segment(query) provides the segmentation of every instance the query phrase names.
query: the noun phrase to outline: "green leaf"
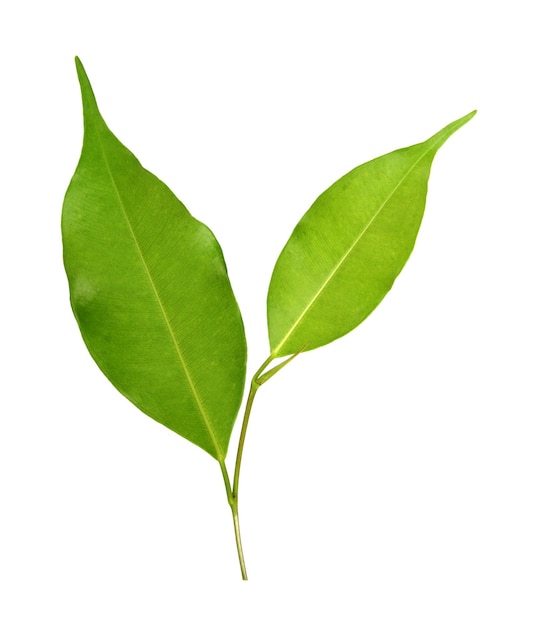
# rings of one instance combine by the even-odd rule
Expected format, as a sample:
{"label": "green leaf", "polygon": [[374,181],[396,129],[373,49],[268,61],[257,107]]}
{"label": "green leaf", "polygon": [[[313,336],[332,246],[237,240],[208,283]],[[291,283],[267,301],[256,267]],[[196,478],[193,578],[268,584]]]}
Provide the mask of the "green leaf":
{"label": "green leaf", "polygon": [[117,389],[146,414],[202,448],[219,461],[225,458],[230,436],[243,394],[246,365],[246,344],[242,319],[230,285],[221,249],[210,230],[191,216],[185,207],[161,181],[142,167],[133,154],[110,132],[98,110],[91,86],[81,63],[76,59],[84,112],[84,140],[80,160],[65,197],[62,218],[64,261],[69,283],[72,307],[86,345],[97,364]]}
{"label": "green leaf", "polygon": [[475,115],[475,111],[449,125],[425,142],[387,154],[357,167],[337,181],[318,198],[297,225],[277,261],[271,280],[267,302],[269,337],[272,357],[279,357],[322,346],[344,335],[360,324],[377,306],[390,289],[412,251],[424,211],[430,167],[437,150],[457,130]]}

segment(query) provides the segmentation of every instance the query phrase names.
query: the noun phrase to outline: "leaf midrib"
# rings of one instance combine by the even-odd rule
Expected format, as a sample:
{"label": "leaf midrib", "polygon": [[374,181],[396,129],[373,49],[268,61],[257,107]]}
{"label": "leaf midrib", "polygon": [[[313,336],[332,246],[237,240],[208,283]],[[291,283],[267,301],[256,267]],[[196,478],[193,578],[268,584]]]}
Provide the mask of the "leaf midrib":
{"label": "leaf midrib", "polygon": [[271,354],[277,355],[281,349],[286,343],[332,280],[340,268],[345,262],[373,223],[389,201],[420,161],[431,151],[437,148],[445,139],[445,136],[438,142],[434,143],[413,163],[394,188],[377,210],[330,273],[299,316],[288,332]]}
{"label": "leaf midrib", "polygon": [[112,172],[99,130],[96,129],[99,143],[110,179],[134,244],[156,300],[173,344],[180,363],[185,373],[186,378],[197,407],[202,418],[203,423],[210,437],[219,461],[224,460],[224,456],[210,421],[197,390],[173,330],[168,316],[158,291],[139,244],[130,220],[121,195]]}

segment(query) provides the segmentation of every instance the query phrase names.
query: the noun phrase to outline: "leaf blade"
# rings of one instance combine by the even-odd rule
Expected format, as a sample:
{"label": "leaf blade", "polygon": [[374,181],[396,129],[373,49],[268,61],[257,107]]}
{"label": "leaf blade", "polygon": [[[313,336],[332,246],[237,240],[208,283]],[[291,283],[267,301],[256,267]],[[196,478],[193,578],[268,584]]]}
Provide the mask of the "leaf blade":
{"label": "leaf blade", "polygon": [[324,345],[351,331],[373,311],[389,290],[411,253],[424,211],[430,167],[437,150],[452,134],[471,119],[476,111],[448,125],[425,142],[390,153],[357,167],[337,181],[318,198],[297,225],[277,260],[270,283],[267,304],[269,336],[272,357],[280,357],[292,354],[306,345],[306,351]]}
{"label": "leaf blade", "polygon": [[100,114],[86,72],[77,58],[77,68],[84,107],[84,139],[81,157],[65,198],[62,216],[64,262],[69,281],[72,307],[87,347],[100,368],[119,391],[144,412],[202,448],[220,461],[225,458],[230,435],[242,397],[246,366],[246,343],[241,316],[230,285],[221,249],[210,230],[190,215],[186,208],[160,180],[142,167],[134,155],[111,133]]}

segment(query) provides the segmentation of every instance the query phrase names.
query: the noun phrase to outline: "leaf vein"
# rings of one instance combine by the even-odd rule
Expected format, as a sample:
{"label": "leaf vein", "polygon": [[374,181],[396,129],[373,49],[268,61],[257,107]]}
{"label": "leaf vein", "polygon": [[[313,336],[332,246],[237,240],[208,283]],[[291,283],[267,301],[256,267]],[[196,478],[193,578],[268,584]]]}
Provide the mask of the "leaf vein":
{"label": "leaf vein", "polygon": [[[328,275],[320,287],[308,303],[302,312],[273,352],[273,354],[277,354],[285,344],[300,324],[333,279],[339,270],[354,250],[370,227],[405,180],[417,165],[429,152],[437,147],[436,143],[427,149],[410,167],[387,197],[382,203],[358,235],[345,253]],[[443,139],[438,143],[442,143]]]}
{"label": "leaf vein", "polygon": [[167,313],[154,280],[147,264],[133,228],[108,160],[106,152],[103,145],[99,131],[97,131],[99,142],[106,166],[108,172],[121,209],[131,236],[143,267],[160,310],[166,327],[168,331],[180,363],[184,371],[188,384],[205,427],[215,448],[218,460],[223,460],[224,456],[206,411],[179,345],[178,341],[174,333]]}

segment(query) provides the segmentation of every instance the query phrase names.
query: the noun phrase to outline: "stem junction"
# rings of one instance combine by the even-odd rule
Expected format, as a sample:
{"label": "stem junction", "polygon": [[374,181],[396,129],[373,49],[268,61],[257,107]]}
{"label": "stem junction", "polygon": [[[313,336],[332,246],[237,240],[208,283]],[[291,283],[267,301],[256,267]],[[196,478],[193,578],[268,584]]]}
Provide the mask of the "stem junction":
{"label": "stem junction", "polygon": [[242,577],[243,581],[248,579],[246,569],[241,539],[238,508],[238,495],[240,471],[244,445],[251,411],[255,396],[260,386],[266,382],[305,349],[306,345],[301,350],[269,370],[265,371],[276,357],[270,356],[255,373],[251,381],[249,393],[247,400],[239,439],[232,486],[224,460],[219,461],[224,480],[228,500],[232,513],[234,525],[234,532]]}

